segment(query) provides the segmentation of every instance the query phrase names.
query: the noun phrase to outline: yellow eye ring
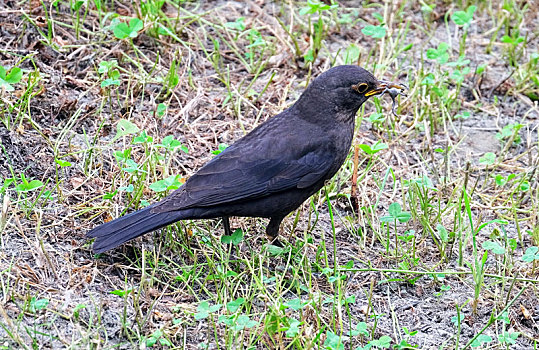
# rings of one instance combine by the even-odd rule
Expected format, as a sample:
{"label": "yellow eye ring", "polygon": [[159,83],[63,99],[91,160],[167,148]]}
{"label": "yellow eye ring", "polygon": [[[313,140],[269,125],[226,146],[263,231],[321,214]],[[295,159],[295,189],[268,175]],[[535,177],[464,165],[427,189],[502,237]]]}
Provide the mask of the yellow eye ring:
{"label": "yellow eye ring", "polygon": [[359,93],[364,93],[368,88],[368,84],[364,83],[359,83],[357,84],[352,86],[352,90],[353,89]]}

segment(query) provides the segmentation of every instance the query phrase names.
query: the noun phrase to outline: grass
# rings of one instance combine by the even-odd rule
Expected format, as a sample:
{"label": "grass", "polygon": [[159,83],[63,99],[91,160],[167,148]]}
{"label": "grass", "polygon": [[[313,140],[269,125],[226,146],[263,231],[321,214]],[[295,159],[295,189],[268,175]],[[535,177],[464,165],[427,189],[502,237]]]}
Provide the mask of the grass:
{"label": "grass", "polygon": [[[437,2],[366,3],[356,9],[343,2],[328,5],[318,1],[205,3],[161,0],[127,4],[60,0],[48,5],[31,2],[16,10],[0,8],[0,17],[6,25],[0,41],[10,44],[0,50],[0,349],[81,348],[150,348],[409,349],[536,349],[539,338],[537,311],[539,224],[537,97],[539,93],[536,10],[533,3]],[[381,78],[408,84],[408,97],[399,97],[398,116],[393,116],[389,99],[374,98],[358,112],[355,144],[340,172],[325,187],[285,220],[282,233],[283,248],[269,245],[263,234],[267,219],[232,218],[233,235],[223,236],[219,220],[184,221],[95,257],[83,235],[98,224],[157,201],[181,185],[199,167],[257,125],[290,105],[313,77],[333,65],[358,63]]]}

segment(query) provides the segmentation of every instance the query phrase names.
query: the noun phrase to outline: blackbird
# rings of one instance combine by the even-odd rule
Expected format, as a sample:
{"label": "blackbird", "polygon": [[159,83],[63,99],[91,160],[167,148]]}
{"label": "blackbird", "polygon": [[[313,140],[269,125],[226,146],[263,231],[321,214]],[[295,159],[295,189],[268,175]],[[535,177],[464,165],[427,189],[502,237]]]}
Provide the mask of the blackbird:
{"label": "blackbird", "polygon": [[333,177],[345,160],[353,139],[355,118],[358,109],[371,96],[389,93],[393,99],[405,89],[404,85],[377,80],[372,74],[359,66],[344,65],[334,67],[315,78],[292,106],[260,125],[208,162],[186,181],[182,186],[160,202],[103,224],[89,231],[87,236],[95,239],[93,249],[95,253],[101,253],[114,248],[130,240],[180,220],[222,218],[226,234],[230,234],[229,216],[270,218],[266,233],[272,241],[276,241],[282,220],[324,185],[325,181]]}

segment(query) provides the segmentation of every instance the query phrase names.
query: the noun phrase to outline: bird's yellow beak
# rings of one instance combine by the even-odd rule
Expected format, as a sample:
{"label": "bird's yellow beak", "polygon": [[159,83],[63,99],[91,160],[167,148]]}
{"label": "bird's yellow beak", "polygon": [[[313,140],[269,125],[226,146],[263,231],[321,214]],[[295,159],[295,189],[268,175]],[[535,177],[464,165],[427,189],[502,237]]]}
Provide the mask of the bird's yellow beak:
{"label": "bird's yellow beak", "polygon": [[378,85],[373,89],[365,93],[365,96],[369,97],[370,96],[382,94],[392,89],[396,89],[401,90],[398,92],[403,92],[407,87],[406,85],[398,83],[396,83],[380,80]]}

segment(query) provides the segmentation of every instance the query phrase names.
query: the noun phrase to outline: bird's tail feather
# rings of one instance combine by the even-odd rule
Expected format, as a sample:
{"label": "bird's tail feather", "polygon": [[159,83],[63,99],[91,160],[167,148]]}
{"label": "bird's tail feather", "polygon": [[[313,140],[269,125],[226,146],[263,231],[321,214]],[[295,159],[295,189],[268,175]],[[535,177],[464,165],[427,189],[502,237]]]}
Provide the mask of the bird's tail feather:
{"label": "bird's tail feather", "polygon": [[93,245],[93,251],[96,253],[101,253],[114,248],[128,241],[138,237],[144,234],[158,229],[168,225],[174,222],[183,219],[179,212],[174,212],[152,213],[151,210],[153,206],[148,207],[121,217],[101,225],[86,233],[88,238],[96,238]]}

